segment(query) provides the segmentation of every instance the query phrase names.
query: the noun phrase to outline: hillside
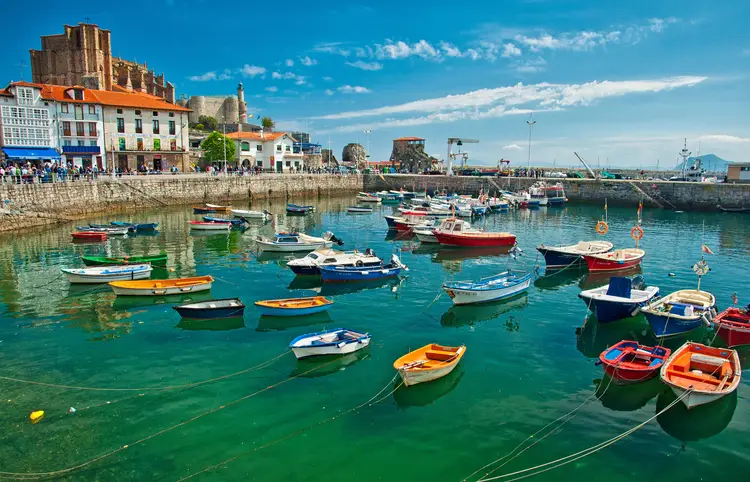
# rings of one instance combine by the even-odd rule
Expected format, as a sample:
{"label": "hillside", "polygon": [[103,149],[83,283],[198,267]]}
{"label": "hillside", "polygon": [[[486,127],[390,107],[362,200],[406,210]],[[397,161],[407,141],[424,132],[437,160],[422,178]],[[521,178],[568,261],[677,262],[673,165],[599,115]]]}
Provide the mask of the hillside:
{"label": "hillside", "polygon": [[[702,162],[702,167],[708,171],[721,171],[726,172],[729,162],[713,154],[707,154],[705,155],[689,157],[687,161],[687,166],[688,168],[692,166],[696,158],[700,158]],[[675,165],[674,170],[682,170],[683,163],[681,162],[676,167]]]}

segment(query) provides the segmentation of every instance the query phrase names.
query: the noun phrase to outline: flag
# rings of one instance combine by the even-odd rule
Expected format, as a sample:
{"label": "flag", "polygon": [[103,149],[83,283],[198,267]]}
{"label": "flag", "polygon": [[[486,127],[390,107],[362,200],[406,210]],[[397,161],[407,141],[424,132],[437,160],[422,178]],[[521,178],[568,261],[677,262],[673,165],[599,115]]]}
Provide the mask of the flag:
{"label": "flag", "polygon": [[607,210],[607,201],[605,198],[604,209],[606,212]]}
{"label": "flag", "polygon": [[641,215],[642,210],[643,206],[642,201],[643,200],[639,201],[638,211],[637,211],[639,218]]}
{"label": "flag", "polygon": [[711,250],[707,245],[703,244],[701,250],[702,248],[702,252],[708,254],[714,254]]}

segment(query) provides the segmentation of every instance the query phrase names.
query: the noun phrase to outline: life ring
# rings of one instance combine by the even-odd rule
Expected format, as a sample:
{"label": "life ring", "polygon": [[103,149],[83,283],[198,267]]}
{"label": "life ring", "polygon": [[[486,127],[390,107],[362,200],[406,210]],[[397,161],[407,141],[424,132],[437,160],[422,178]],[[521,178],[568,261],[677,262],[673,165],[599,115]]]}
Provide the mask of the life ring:
{"label": "life ring", "polygon": [[364,264],[362,260],[357,260],[355,264],[357,267],[361,267],[365,265]]}
{"label": "life ring", "polygon": [[637,241],[643,238],[644,230],[639,226],[634,226],[631,230],[630,234],[633,239]]}
{"label": "life ring", "polygon": [[606,221],[600,220],[597,224],[595,229],[597,233],[603,235],[607,233],[608,231],[608,225]]}

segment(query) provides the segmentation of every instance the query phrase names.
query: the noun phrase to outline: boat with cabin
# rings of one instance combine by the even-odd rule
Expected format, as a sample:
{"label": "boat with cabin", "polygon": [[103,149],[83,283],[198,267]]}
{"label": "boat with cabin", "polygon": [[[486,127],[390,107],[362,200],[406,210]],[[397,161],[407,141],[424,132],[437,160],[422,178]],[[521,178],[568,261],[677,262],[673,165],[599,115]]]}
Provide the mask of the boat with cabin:
{"label": "boat with cabin", "polygon": [[78,269],[62,268],[61,270],[66,276],[68,280],[71,284],[92,284],[107,283],[113,281],[138,280],[150,278],[152,267],[148,264],[137,264],[135,265],[94,267]]}
{"label": "boat with cabin", "polygon": [[502,273],[475,281],[454,281],[446,282],[442,285],[442,289],[447,293],[455,305],[460,305],[498,301],[510,298],[525,292],[529,287],[532,278],[532,274],[516,274],[511,271],[507,271]]}
{"label": "boat with cabin", "polygon": [[458,365],[466,351],[466,347],[462,345],[457,347],[446,346],[435,344],[428,344],[401,357],[395,361],[393,365],[402,379],[406,387],[435,380],[450,374]]}
{"label": "boat with cabin", "polygon": [[308,315],[317,313],[328,310],[334,302],[322,296],[315,296],[313,297],[294,298],[256,301],[255,305],[263,316],[272,316],[287,317]]}
{"label": "boat with cabin", "polygon": [[510,233],[504,232],[488,232],[466,227],[467,222],[454,218],[449,219],[437,229],[434,230],[434,234],[440,244],[444,245],[462,247],[484,247],[513,246],[516,241],[516,236]]}
{"label": "boat with cabin", "polygon": [[210,290],[214,279],[210,276],[198,276],[196,277],[191,277],[161,280],[118,281],[110,282],[109,285],[117,296],[161,296],[191,293]]}
{"label": "boat with cabin", "polygon": [[588,266],[588,270],[592,272],[599,271],[613,271],[630,269],[640,265],[642,260],[645,255],[645,251],[638,248],[627,248],[596,254],[586,254],[582,255]]}
{"label": "boat with cabin", "polygon": [[545,259],[546,269],[566,268],[572,266],[581,266],[585,264],[584,255],[607,253],[613,249],[613,243],[606,241],[580,241],[576,244],[570,245],[563,245],[547,246],[543,244],[536,248],[541,253]]}
{"label": "boat with cabin", "polygon": [[563,206],[567,200],[562,183],[559,182],[554,185],[545,187],[544,191],[547,201],[547,206]]}
{"label": "boat with cabin", "polygon": [[599,364],[603,365],[605,372],[618,384],[638,383],[656,377],[671,353],[670,349],[660,346],[652,347],[640,344],[636,341],[623,340],[604,350],[599,357]]}
{"label": "boat with cabin", "polygon": [[371,281],[398,276],[403,271],[408,271],[408,267],[402,263],[398,256],[393,253],[390,263],[386,264],[380,263],[380,264],[365,266],[331,266],[319,265],[320,274],[324,283],[351,282]]}
{"label": "boat with cabin", "polygon": [[362,349],[370,345],[371,335],[343,328],[337,328],[320,332],[301,335],[295,338],[290,342],[289,347],[293,352],[298,360],[314,356],[337,355],[346,355]]}
{"label": "boat with cabin", "polygon": [[260,250],[270,252],[309,252],[321,247],[331,248],[335,242],[338,245],[344,244],[332,232],[328,231],[321,237],[312,236],[302,233],[276,233],[273,239],[266,238],[259,236],[256,241]]}
{"label": "boat with cabin", "polygon": [[320,247],[302,258],[290,260],[287,265],[296,275],[311,276],[320,276],[320,266],[350,266],[355,267],[377,266],[382,265],[383,261],[375,255],[375,252],[369,248],[362,252],[356,251],[341,251],[326,247]]}
{"label": "boat with cabin", "polygon": [[640,309],[659,295],[659,288],[655,286],[646,287],[641,276],[637,276],[631,279],[624,277],[612,277],[608,285],[584,291],[578,295],[586,304],[589,309],[595,314],[599,323],[607,323],[637,315]]}

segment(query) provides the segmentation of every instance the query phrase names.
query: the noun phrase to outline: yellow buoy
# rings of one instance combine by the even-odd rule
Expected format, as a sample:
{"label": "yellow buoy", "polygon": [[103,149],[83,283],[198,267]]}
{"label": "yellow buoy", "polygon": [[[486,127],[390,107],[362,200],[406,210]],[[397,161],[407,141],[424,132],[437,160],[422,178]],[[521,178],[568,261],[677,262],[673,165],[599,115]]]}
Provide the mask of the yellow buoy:
{"label": "yellow buoy", "polygon": [[30,420],[32,424],[35,424],[39,422],[44,416],[45,412],[42,410],[37,410],[39,411],[35,411],[30,414]]}

